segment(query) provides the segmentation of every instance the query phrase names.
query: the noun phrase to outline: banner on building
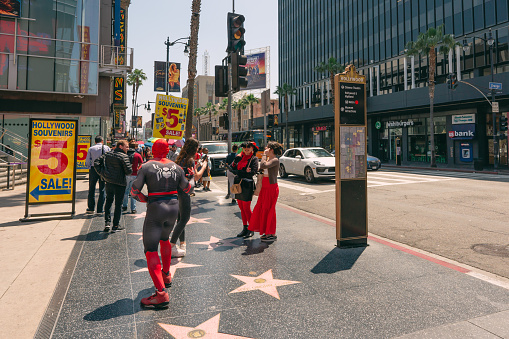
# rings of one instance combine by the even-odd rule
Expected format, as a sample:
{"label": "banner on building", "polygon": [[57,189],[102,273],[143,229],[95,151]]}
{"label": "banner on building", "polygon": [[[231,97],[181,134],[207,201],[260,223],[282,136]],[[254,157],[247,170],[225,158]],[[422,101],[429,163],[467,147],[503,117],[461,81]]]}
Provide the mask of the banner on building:
{"label": "banner on building", "polygon": [[167,95],[158,94],[156,100],[156,109],[153,121],[153,136],[158,138],[175,139],[182,139],[184,135],[186,117],[188,105],[188,99],[176,97],[170,95],[166,96]]}
{"label": "banner on building", "polygon": [[79,173],[88,173],[89,170],[86,165],[86,160],[88,155],[88,151],[91,146],[92,135],[80,135],[78,136],[77,147],[77,165],[76,165],[78,174]]}
{"label": "banner on building", "polygon": [[[166,62],[162,61],[154,61],[154,92],[166,92],[165,84],[166,78],[165,74],[166,70]],[[181,92],[180,83],[180,63],[168,62],[168,92]]]}
{"label": "banner on building", "polygon": [[121,8],[120,11],[120,24],[119,28],[120,32],[119,36],[120,40],[120,48],[118,54],[117,64],[120,65],[125,65],[126,63],[126,38],[125,17],[125,9]]}
{"label": "banner on building", "polygon": [[113,103],[116,105],[124,105],[125,103],[125,79],[122,77],[115,77],[114,80],[114,84]]}
{"label": "banner on building", "polygon": [[77,120],[69,120],[30,119],[30,137],[29,168],[27,190],[27,196],[28,204],[54,203],[61,202],[74,202],[77,147]]}
{"label": "banner on building", "polygon": [[88,93],[89,83],[89,69],[90,49],[90,33],[90,26],[78,26],[79,35],[83,37],[83,42],[81,50],[81,60],[88,60],[86,61],[80,61],[80,93]]}
{"label": "banner on building", "polygon": [[21,4],[19,0],[4,0],[0,1],[0,16],[19,17],[20,17],[21,9]]}
{"label": "banner on building", "polygon": [[136,128],[141,128],[143,127],[142,122],[142,116],[136,116]]}
{"label": "banner on building", "polygon": [[266,87],[266,69],[265,65],[266,57],[265,51],[260,53],[250,54],[246,55],[247,59],[246,67],[248,71],[247,75],[248,85],[244,90],[262,89]]}

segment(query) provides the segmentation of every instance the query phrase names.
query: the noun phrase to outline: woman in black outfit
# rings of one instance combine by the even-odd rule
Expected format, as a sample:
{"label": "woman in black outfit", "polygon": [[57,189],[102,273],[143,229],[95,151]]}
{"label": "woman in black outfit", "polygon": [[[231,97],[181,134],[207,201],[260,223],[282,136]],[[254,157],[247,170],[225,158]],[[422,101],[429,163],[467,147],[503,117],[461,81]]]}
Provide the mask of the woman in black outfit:
{"label": "woman in black outfit", "polygon": [[236,236],[239,237],[249,238],[254,235],[254,232],[248,230],[249,222],[252,213],[251,204],[253,194],[255,187],[253,177],[258,171],[259,161],[256,155],[258,148],[254,141],[248,143],[241,153],[236,157],[231,165],[232,171],[235,176],[234,183],[236,184],[241,183],[242,193],[235,194],[241,213],[243,225],[243,230]]}

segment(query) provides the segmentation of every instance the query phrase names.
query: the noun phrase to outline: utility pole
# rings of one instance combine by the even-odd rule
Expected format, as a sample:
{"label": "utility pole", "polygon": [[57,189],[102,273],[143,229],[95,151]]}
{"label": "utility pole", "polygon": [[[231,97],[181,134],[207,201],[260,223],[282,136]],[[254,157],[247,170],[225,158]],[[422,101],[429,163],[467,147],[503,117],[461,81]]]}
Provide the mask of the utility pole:
{"label": "utility pole", "polygon": [[[230,151],[232,147],[232,122],[233,118],[232,113],[232,95],[233,91],[232,84],[232,63],[228,61],[228,106],[227,110],[228,118],[228,149],[230,153]],[[231,55],[231,53],[228,54]],[[229,59],[228,57],[227,60]]]}
{"label": "utility pole", "polygon": [[170,44],[169,37],[167,37],[167,42],[166,40],[165,44],[167,48],[167,55],[165,67],[165,90],[167,96],[168,94],[168,76],[169,54],[169,50]]}
{"label": "utility pole", "polygon": [[[497,131],[496,120],[496,115],[497,115],[495,111],[492,106],[492,108],[493,131],[494,143],[494,170],[497,171],[499,163],[499,147],[498,143],[499,143]],[[493,54],[494,40],[492,35],[491,27],[489,31],[489,36],[487,42],[489,46],[490,52],[491,74],[491,79],[494,83],[494,65]],[[493,106],[495,102],[495,90],[491,88],[491,93],[492,105]]]}

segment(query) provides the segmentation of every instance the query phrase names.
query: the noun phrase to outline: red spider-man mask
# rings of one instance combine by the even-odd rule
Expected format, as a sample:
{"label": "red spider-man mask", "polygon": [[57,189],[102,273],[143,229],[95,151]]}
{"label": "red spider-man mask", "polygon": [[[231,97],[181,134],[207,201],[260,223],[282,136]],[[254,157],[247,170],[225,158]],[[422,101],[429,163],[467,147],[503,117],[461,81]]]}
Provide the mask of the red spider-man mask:
{"label": "red spider-man mask", "polygon": [[169,151],[169,147],[167,141],[164,139],[159,139],[154,142],[152,149],[153,156],[156,158],[165,158],[167,155]]}

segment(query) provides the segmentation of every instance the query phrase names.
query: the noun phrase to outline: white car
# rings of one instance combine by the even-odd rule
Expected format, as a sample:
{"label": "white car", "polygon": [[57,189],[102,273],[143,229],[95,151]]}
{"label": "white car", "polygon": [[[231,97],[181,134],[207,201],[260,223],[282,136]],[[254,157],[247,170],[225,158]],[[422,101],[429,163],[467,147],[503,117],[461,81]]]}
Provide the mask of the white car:
{"label": "white car", "polygon": [[311,147],[309,148],[295,148],[289,149],[279,158],[280,164],[279,174],[282,178],[286,178],[290,174],[304,176],[307,182],[313,182],[318,178],[335,178],[335,157],[323,148],[315,147]]}

